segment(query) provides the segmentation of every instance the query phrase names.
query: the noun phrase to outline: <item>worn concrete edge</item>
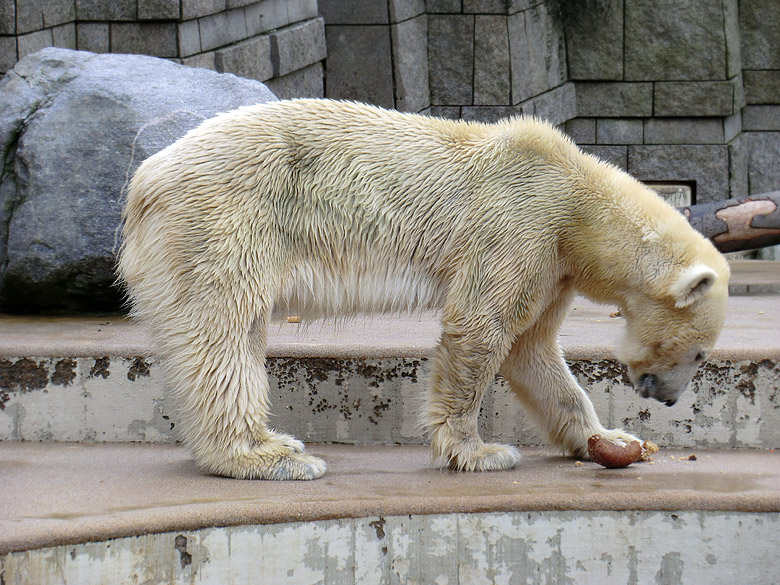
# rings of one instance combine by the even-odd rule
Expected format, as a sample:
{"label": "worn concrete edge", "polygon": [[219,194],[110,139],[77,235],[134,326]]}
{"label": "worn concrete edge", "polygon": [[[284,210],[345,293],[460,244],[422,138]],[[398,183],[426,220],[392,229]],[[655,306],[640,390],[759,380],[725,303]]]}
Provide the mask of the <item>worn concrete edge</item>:
{"label": "worn concrete edge", "polygon": [[177,533],[212,528],[249,527],[263,525],[313,522],[335,520],[401,516],[405,517],[444,514],[511,513],[536,512],[640,512],[653,513],[657,512],[676,513],[693,511],[715,513],[780,514],[780,503],[772,498],[754,498],[745,506],[691,506],[677,507],[672,505],[654,506],[636,502],[621,502],[631,498],[619,498],[609,506],[604,506],[603,498],[594,498],[577,507],[557,506],[533,501],[540,498],[533,498],[522,505],[517,505],[513,496],[492,496],[475,503],[470,499],[467,511],[457,503],[450,505],[442,505],[422,503],[414,506],[391,504],[372,506],[356,504],[339,514],[322,514],[317,511],[317,501],[302,505],[300,511],[293,516],[275,509],[283,506],[274,506],[259,519],[228,512],[217,521],[211,519],[185,518],[175,523],[157,521],[153,513],[147,513],[143,520],[146,529],[137,530],[107,526],[99,518],[94,524],[64,536],[58,533],[30,534],[20,538],[8,538],[0,542],[0,556],[11,553],[38,550],[52,547],[104,542],[117,539],[152,534]]}
{"label": "worn concrete edge", "polygon": [[[434,355],[435,345],[410,345],[406,344],[377,346],[294,343],[276,344],[268,345],[267,358],[285,358],[304,359],[308,358],[347,359],[376,359],[393,358],[430,359]],[[0,359],[12,359],[100,358],[104,357],[132,359],[138,357],[154,358],[154,352],[147,346],[139,346],[131,345],[120,348],[87,346],[83,347],[64,346],[57,351],[42,351],[40,347],[36,348],[18,344],[12,347],[0,345]],[[708,361],[758,361],[765,360],[780,361],[780,348],[767,348],[733,349],[717,348],[712,351]],[[591,361],[616,360],[614,347],[573,346],[564,349],[564,355],[567,360],[578,361]]]}
{"label": "worn concrete edge", "polygon": [[[176,506],[145,507],[135,510],[120,509],[122,517],[103,512],[83,521],[76,527],[66,525],[64,518],[61,532],[48,526],[38,530],[26,530],[24,534],[14,534],[12,522],[0,520],[0,555],[59,546],[101,542],[127,537],[204,529],[364,518],[415,515],[566,511],[597,512],[686,512],[690,511],[720,513],[780,513],[780,493],[769,494],[721,493],[714,497],[688,490],[666,493],[663,503],[653,494],[594,491],[578,494],[576,503],[551,489],[542,495],[522,493],[510,495],[460,496],[428,496],[424,495],[388,497],[380,500],[352,498],[335,500],[331,497],[319,500],[296,501],[295,511],[291,512],[288,503],[263,501],[248,514],[245,506],[256,498],[247,498],[237,501],[201,504],[204,509],[197,510],[198,504],[181,505],[181,511],[172,522],[170,510]],[[687,455],[690,450],[663,450],[669,456]],[[624,470],[608,470],[612,474]],[[310,445],[316,453],[317,445]]]}
{"label": "worn concrete edge", "polygon": [[476,500],[472,497],[453,498],[443,503],[423,500],[415,503],[390,501],[380,504],[368,504],[358,501],[344,502],[344,509],[337,513],[322,514],[317,501],[303,503],[293,516],[283,505],[269,506],[262,514],[249,516],[228,508],[218,515],[208,514],[183,517],[175,522],[157,518],[154,511],[144,510],[144,518],[137,521],[138,525],[115,527],[105,522],[105,518],[97,518],[76,530],[69,531],[66,535],[48,530],[44,533],[29,533],[17,538],[13,536],[0,540],[0,555],[57,546],[101,542],[124,537],[215,528],[378,517],[445,514],[568,511],[597,512],[609,511],[658,512],[682,512],[686,511],[748,513],[780,513],[780,500],[770,496],[751,496],[731,505],[709,502],[707,498],[687,495],[685,505],[677,505],[673,502],[660,506],[649,498],[622,496],[587,496],[575,507],[556,504],[543,497],[530,497],[519,503],[519,496],[486,496]]}

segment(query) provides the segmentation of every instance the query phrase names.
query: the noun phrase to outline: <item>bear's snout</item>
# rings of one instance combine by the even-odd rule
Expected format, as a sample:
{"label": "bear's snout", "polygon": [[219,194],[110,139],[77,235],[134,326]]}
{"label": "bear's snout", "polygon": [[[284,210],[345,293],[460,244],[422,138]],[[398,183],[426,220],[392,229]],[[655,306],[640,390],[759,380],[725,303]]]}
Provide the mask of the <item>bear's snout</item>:
{"label": "bear's snout", "polygon": [[646,373],[641,375],[638,381],[637,389],[643,398],[653,398],[671,407],[677,402],[677,396],[669,396],[669,393],[656,375]]}
{"label": "bear's snout", "polygon": [[643,398],[648,398],[655,395],[658,385],[658,377],[652,374],[642,374],[639,379],[637,390],[638,389]]}

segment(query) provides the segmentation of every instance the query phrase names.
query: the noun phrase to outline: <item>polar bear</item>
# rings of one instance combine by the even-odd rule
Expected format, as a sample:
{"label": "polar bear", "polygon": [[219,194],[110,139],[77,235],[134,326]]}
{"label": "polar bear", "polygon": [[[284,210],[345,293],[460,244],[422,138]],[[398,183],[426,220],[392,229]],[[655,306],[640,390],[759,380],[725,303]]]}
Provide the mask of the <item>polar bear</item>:
{"label": "polar bear", "polygon": [[442,335],[433,359],[433,374],[424,415],[434,455],[456,470],[499,470],[513,467],[521,457],[514,446],[484,443],[478,435],[477,419],[484,392],[500,371],[525,410],[554,445],[577,457],[586,456],[587,438],[597,432],[614,441],[635,439],[624,431],[603,429],[588,397],[568,371],[556,336],[574,293],[619,306],[628,326],[619,357],[628,364],[630,378],[642,395],[673,404],[715,342],[724,319],[729,271],[723,257],[676,211],[627,174],[583,152],[553,127],[538,120],[517,118],[490,124],[446,120],[385,110],[357,103],[304,99],[246,107],[212,118],[143,163],[134,175],[127,196],[119,268],[137,316],[148,326],[180,405],[184,438],[203,471],[236,478],[313,479],[325,473],[325,462],[305,452],[302,442],[268,428],[269,388],[264,364],[267,326],[276,305],[306,317],[438,307],[441,311]]}

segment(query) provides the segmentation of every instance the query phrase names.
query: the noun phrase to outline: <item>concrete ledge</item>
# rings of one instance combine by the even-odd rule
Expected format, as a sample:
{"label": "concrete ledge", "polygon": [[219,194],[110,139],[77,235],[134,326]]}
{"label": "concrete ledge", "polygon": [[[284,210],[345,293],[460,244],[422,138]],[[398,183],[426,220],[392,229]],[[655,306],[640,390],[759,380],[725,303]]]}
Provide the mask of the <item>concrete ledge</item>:
{"label": "concrete ledge", "polygon": [[[68,319],[7,317],[0,319],[0,440],[176,442],[177,438],[175,403],[164,387],[159,363],[150,356],[150,346],[143,330],[122,319]],[[623,319],[611,316],[615,308],[577,301],[560,337],[575,376],[588,391],[604,425],[623,428],[668,447],[731,447],[780,448],[780,334],[780,298],[772,296],[732,297],[728,319],[716,351],[698,373],[691,388],[673,409],[638,397],[629,384],[623,367],[612,358],[612,348],[619,343]],[[433,313],[411,317],[378,317],[351,321],[339,327],[325,320],[307,326],[285,323],[272,326],[268,365],[274,426],[307,442],[424,444],[425,440],[418,424],[424,393],[431,371],[430,355],[441,331]],[[479,428],[484,439],[524,445],[540,445],[538,434],[523,420],[521,409],[499,378],[485,399]]]}
{"label": "concrete ledge", "polygon": [[606,470],[589,461],[580,466],[545,449],[524,448],[525,457],[513,471],[489,473],[456,473],[432,467],[427,447],[312,445],[309,451],[326,459],[329,468],[323,479],[311,482],[265,482],[232,480],[199,474],[184,447],[168,445],[0,443],[0,466],[3,470],[3,497],[0,501],[0,554],[53,546],[106,540],[141,534],[194,530],[215,526],[242,526],[337,519],[439,514],[559,511],[685,511],[777,514],[780,510],[780,454],[766,451],[695,451],[696,461],[687,460],[692,451],[660,451],[654,464],[642,463],[620,470]]}
{"label": "concrete ledge", "polygon": [[[106,441],[177,442],[178,434],[175,402],[165,388],[158,362],[137,358],[89,358],[0,360],[0,381],[7,387],[0,390],[0,440],[65,441]],[[431,373],[431,362],[424,358],[331,358],[307,357],[268,359],[272,426],[308,442],[370,444],[423,444],[427,441],[418,423]],[[673,408],[639,397],[628,382],[623,366],[613,360],[570,360],[573,374],[590,395],[602,423],[609,428],[619,427],[668,447],[725,447],[780,448],[780,361],[708,361],[695,377],[691,388]],[[540,445],[540,437],[524,418],[522,410],[499,376],[484,399],[478,425],[484,440],[523,445]]]}
{"label": "concrete ledge", "polygon": [[158,533],[112,540],[18,552],[0,556],[0,569],[7,585],[102,585],[106,583],[140,583],[242,585],[249,583],[289,584],[368,585],[396,583],[580,583],[632,585],[638,583],[733,585],[736,574],[742,583],[773,584],[780,566],[775,553],[780,516],[776,513],[666,512],[537,511],[484,513],[388,516],[276,524],[209,528],[193,531]]}
{"label": "concrete ledge", "polygon": [[[411,315],[369,316],[338,323],[331,320],[319,320],[308,324],[272,323],[269,330],[268,357],[323,357],[342,358],[429,357],[441,333],[436,313],[427,312]],[[0,315],[0,358],[14,358],[28,356],[43,358],[102,356],[117,357],[149,356],[153,351],[146,331],[127,319],[116,315],[101,317],[53,317]],[[780,295],[767,294],[752,296],[732,296],[729,300],[728,314],[723,331],[712,355],[713,359],[780,359],[780,336],[777,332],[777,325],[780,321]],[[573,304],[560,335],[560,341],[568,359],[596,359],[611,358],[622,333],[623,325],[622,319],[615,317],[615,307],[597,305],[578,297]],[[743,286],[756,286],[766,281],[757,276]]]}

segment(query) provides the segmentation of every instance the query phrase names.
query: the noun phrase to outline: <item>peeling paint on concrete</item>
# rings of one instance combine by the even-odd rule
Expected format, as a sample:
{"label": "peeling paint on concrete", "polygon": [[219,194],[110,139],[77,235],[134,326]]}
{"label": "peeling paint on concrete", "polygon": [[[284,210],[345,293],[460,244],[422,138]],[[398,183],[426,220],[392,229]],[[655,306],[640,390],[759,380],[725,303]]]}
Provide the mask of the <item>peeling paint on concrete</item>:
{"label": "peeling paint on concrete", "polygon": [[[171,414],[173,410],[172,401],[166,398],[158,362],[143,358],[70,358],[61,359],[25,357],[0,362],[0,440],[67,441],[176,441]],[[118,372],[119,376],[111,376],[112,369]],[[131,371],[134,382],[127,378]]]}
{"label": "peeling paint on concrete", "polygon": [[110,375],[110,358],[106,356],[101,358],[95,358],[94,363],[91,367],[89,373],[89,378],[100,377],[106,380]]}
{"label": "peeling paint on concrete", "polygon": [[[492,513],[386,517],[383,524],[384,538],[377,538],[375,517],[315,522],[200,529],[195,531],[157,534],[8,554],[0,558],[0,569],[5,585],[35,584],[92,585],[117,582],[222,585],[245,583],[357,585],[377,585],[401,583],[418,585],[588,583],[676,585],[682,583],[732,584],[736,574],[743,583],[771,583],[780,572],[780,558],[775,554],[780,542],[780,514],[701,512],[556,512]],[[674,528],[678,520],[684,522],[685,529]]]}
{"label": "peeling paint on concrete", "polygon": [[25,357],[13,361],[4,359],[0,360],[0,409],[4,409],[6,404],[10,399],[13,392],[24,393],[45,388],[49,380],[48,373],[44,365],[45,360],[39,363]]}
{"label": "peeling paint on concrete", "polygon": [[64,386],[69,386],[77,376],[76,367],[76,360],[70,358],[66,358],[57,361],[51,379],[52,384]]}
{"label": "peeling paint on concrete", "polygon": [[679,552],[667,552],[662,557],[661,562],[661,566],[655,576],[655,583],[658,585],[683,585],[684,563]]}
{"label": "peeling paint on concrete", "polygon": [[132,365],[128,368],[126,376],[129,381],[136,381],[138,378],[150,376],[150,363],[143,357],[138,356],[132,359]]}
{"label": "peeling paint on concrete", "polygon": [[[322,441],[327,435],[327,441],[354,442],[377,444],[389,441],[406,443],[421,441],[416,425],[404,425],[402,420],[405,409],[402,402],[406,396],[422,392],[421,369],[427,361],[419,359],[392,358],[382,359],[329,359],[320,358],[302,359],[277,358],[268,360],[268,370],[273,410],[273,423],[278,428],[285,428],[307,441]],[[411,436],[400,436],[409,431],[416,433]]]}
{"label": "peeling paint on concrete", "polygon": [[[92,357],[60,359],[24,357],[0,361],[0,440],[121,441],[177,441],[175,401],[165,390],[158,361],[141,356],[123,358]],[[580,384],[587,389],[604,426],[622,428],[666,447],[735,447],[780,448],[780,363],[764,360],[733,362],[722,360],[705,363],[677,404],[672,408],[639,397],[630,385],[623,366],[614,360],[576,360],[569,364]],[[268,363],[273,427],[294,435],[303,441],[372,444],[418,444],[426,442],[419,423],[432,363],[425,358],[269,358]],[[523,445],[539,445],[541,439],[523,417],[520,406],[500,376],[484,399],[479,425],[483,439]]]}

